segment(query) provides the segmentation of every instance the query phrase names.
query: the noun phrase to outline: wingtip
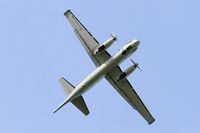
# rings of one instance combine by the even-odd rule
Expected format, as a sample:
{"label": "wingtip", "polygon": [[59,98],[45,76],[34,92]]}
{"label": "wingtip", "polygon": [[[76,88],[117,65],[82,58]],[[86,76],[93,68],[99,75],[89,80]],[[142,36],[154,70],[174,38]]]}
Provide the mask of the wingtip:
{"label": "wingtip", "polygon": [[68,16],[66,15],[72,11],[70,10],[69,8],[64,14],[66,16]]}
{"label": "wingtip", "polygon": [[89,109],[87,112],[83,112],[85,116],[88,116],[90,114]]}
{"label": "wingtip", "polygon": [[61,81],[65,79],[64,77],[61,77],[57,80]]}
{"label": "wingtip", "polygon": [[152,120],[152,121],[148,123],[150,125],[155,122],[155,119]]}

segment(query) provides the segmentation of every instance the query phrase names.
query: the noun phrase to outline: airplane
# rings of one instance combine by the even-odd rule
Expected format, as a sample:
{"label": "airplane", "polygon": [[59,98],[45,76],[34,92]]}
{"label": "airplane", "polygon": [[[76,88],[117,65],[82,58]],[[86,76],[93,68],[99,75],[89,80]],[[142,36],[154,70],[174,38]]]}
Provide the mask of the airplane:
{"label": "airplane", "polygon": [[138,63],[135,63],[132,59],[133,65],[128,68],[123,72],[119,66],[119,64],[129,57],[133,53],[136,51],[141,41],[135,39],[130,41],[119,50],[115,55],[111,56],[107,51],[107,50],[113,43],[118,38],[113,34],[111,34],[111,37],[103,43],[101,45],[84,26],[71,11],[72,10],[67,10],[64,14],[73,28],[74,31],[89,56],[96,66],[96,69],[83,80],[78,86],[74,86],[63,77],[59,79],[59,81],[65,93],[68,97],[64,101],[54,112],[56,112],[69,102],[76,106],[81,112],[87,116],[89,112],[88,108],[84,100],[82,95],[91,88],[101,79],[104,77],[114,88],[133,108],[139,112],[148,123],[148,124],[152,124],[155,120],[142,101],[130,83],[127,78],[136,68],[139,68]]}

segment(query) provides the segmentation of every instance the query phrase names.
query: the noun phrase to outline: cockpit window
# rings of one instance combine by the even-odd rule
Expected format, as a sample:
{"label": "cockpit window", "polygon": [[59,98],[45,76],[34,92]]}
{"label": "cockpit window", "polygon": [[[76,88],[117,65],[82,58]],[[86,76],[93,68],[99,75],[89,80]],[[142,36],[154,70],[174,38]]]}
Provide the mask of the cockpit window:
{"label": "cockpit window", "polygon": [[129,45],[127,48],[127,50],[130,50],[132,47],[132,45]]}
{"label": "cockpit window", "polygon": [[129,51],[133,46],[131,45],[130,44],[127,48],[122,51],[122,55],[126,54],[128,50]]}
{"label": "cockpit window", "polygon": [[122,56],[123,55],[127,53],[127,50],[123,50],[122,52]]}

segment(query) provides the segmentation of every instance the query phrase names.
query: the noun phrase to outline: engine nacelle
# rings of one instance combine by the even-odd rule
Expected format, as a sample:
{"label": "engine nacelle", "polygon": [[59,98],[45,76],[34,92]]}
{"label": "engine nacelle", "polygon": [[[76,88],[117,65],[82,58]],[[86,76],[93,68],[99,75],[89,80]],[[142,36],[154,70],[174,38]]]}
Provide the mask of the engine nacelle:
{"label": "engine nacelle", "polygon": [[138,64],[134,65],[136,64],[133,65],[125,70],[125,71],[118,76],[116,80],[118,81],[122,81],[123,80],[127,77],[137,68]]}
{"label": "engine nacelle", "polygon": [[111,34],[111,37],[107,40],[95,50],[94,54],[96,55],[99,54],[104,51],[113,44],[114,40],[115,42],[117,38],[114,34]]}

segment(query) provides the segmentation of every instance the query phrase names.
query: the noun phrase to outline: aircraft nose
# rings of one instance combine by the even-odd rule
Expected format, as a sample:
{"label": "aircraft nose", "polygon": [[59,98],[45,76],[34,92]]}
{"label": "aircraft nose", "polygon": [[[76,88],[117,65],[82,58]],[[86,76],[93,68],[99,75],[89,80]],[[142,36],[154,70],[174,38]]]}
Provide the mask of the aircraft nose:
{"label": "aircraft nose", "polygon": [[140,41],[139,40],[133,40],[133,45],[137,47],[138,45],[139,47]]}

